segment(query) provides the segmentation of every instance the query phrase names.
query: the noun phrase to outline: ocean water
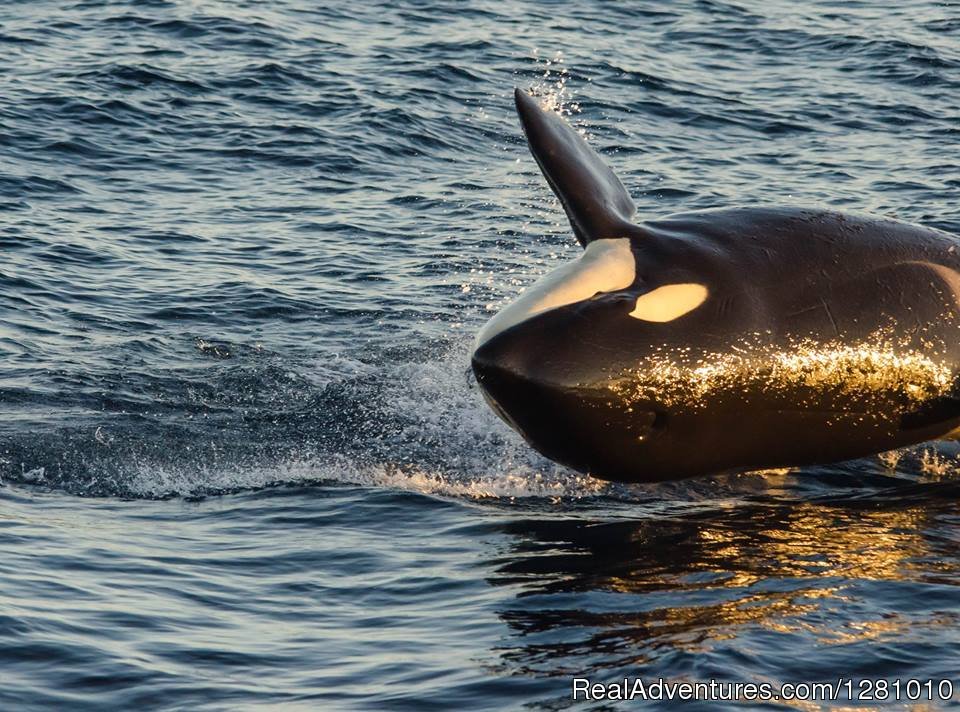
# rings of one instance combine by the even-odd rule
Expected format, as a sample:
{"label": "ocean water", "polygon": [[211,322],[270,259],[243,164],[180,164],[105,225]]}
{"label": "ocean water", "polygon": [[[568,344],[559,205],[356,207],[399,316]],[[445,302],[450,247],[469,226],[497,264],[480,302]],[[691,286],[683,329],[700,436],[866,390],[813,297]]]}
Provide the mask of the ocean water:
{"label": "ocean water", "polygon": [[905,0],[574,2],[370,0],[348,3],[164,0],[7,1],[0,14],[0,709],[566,709],[574,676],[604,683],[630,677],[782,683],[867,678],[960,681],[960,449],[944,443],[833,466],[645,486],[611,485],[573,473],[534,454],[488,410],[467,374],[471,338],[486,318],[539,275],[579,249],[524,144],[512,107],[513,86],[534,89],[588,135],[629,187],[642,217],[735,204],[802,204],[884,214],[960,233],[960,3]]}

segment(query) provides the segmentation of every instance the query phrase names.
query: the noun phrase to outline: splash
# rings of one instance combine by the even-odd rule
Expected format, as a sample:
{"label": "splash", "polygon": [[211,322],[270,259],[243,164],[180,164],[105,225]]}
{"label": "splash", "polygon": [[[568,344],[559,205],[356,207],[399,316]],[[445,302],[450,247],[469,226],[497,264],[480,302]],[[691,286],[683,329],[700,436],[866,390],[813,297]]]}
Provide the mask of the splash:
{"label": "splash", "polygon": [[[332,453],[282,463],[242,464],[211,463],[193,467],[178,466],[174,463],[133,462],[119,486],[117,494],[142,498],[199,497],[282,486],[324,484],[353,485],[470,500],[503,500],[546,499],[556,502],[604,496],[615,486],[588,476],[568,471],[549,462],[537,468],[536,455],[530,453],[523,463],[509,456],[485,474],[456,472],[446,468],[388,461],[370,461],[365,458]],[[459,453],[453,457],[459,460],[465,453]]]}
{"label": "splash", "polygon": [[557,472],[541,472],[526,467],[479,477],[463,477],[416,467],[404,467],[391,463],[366,463],[340,455],[328,455],[314,460],[257,466],[215,466],[195,468],[180,468],[145,462],[133,464],[121,494],[140,498],[199,497],[257,490],[280,486],[325,484],[350,485],[470,500],[501,500],[546,499],[556,502],[603,496],[612,485],[587,476]]}
{"label": "splash", "polygon": [[341,481],[360,485],[382,487],[425,494],[437,495],[474,500],[489,500],[548,499],[554,502],[603,496],[611,490],[611,484],[585,475],[564,471],[539,471],[533,468],[520,466],[504,472],[471,478],[464,478],[424,470],[399,468],[386,465],[355,469],[343,469],[339,471]]}
{"label": "splash", "polygon": [[537,80],[530,88],[531,93],[538,98],[543,108],[557,113],[566,117],[571,117],[580,112],[580,106],[574,99],[574,93],[569,84],[569,71],[566,66],[562,51],[558,51],[550,58],[544,58],[540,56],[539,50],[535,48],[533,52],[533,60],[543,70]]}
{"label": "splash", "polygon": [[[163,431],[136,417],[117,416],[110,424],[98,423],[12,442],[1,463],[4,481],[81,495],[141,498],[198,497],[279,486],[324,483],[348,484],[475,500],[547,499],[562,500],[603,495],[608,484],[573,472],[539,456],[493,414],[465,375],[471,339],[350,368],[341,367],[341,377],[316,383],[294,370],[310,365],[282,363],[280,370],[297,377],[291,379],[270,378],[279,365],[261,363],[241,376],[228,370],[221,381],[211,380],[195,395],[196,382],[184,380],[187,400],[213,409],[217,420],[186,414]],[[244,359],[244,350],[235,348],[237,359]]]}
{"label": "splash", "polygon": [[949,479],[954,479],[960,471],[960,467],[955,458],[951,458],[931,448],[924,448],[920,455],[920,469],[925,478],[930,481],[941,481]]}
{"label": "splash", "polygon": [[878,460],[882,463],[885,468],[891,472],[896,470],[904,454],[903,450],[892,450],[877,455]]}

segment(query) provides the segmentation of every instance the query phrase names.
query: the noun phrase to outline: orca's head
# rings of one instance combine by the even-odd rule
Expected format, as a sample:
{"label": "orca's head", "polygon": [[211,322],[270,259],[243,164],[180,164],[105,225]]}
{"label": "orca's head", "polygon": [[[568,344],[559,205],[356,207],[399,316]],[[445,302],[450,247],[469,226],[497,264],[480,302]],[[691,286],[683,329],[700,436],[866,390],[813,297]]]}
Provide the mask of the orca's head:
{"label": "orca's head", "polygon": [[[503,419],[522,434],[533,447],[553,459],[578,469],[612,479],[636,479],[637,444],[653,472],[659,457],[645,443],[668,447],[663,435],[670,427],[667,407],[649,399],[618,399],[609,388],[618,375],[637,365],[637,359],[664,345],[684,346],[691,323],[694,329],[705,326],[702,305],[710,298],[710,287],[694,274],[678,272],[675,266],[651,276],[637,265],[675,264],[647,239],[650,233],[632,222],[636,207],[616,175],[561,116],[540,106],[534,98],[517,89],[516,106],[531,151],[553,191],[557,195],[584,250],[580,257],[548,274],[497,315],[480,331],[472,359],[472,368],[488,402]],[[677,330],[678,319],[686,325]]]}
{"label": "orca's head", "polygon": [[637,268],[637,256],[643,251],[634,239],[626,237],[592,240],[579,258],[553,270],[490,320],[478,335],[471,365],[484,396],[495,412],[542,454],[578,470],[613,479],[630,479],[636,471],[636,457],[652,460],[648,447],[675,447],[665,438],[670,418],[669,405],[652,400],[627,403],[610,386],[619,376],[638,364],[638,358],[654,355],[657,348],[672,341],[681,347],[689,331],[675,325],[701,322],[696,313],[709,297],[708,286],[694,281],[651,284]]}

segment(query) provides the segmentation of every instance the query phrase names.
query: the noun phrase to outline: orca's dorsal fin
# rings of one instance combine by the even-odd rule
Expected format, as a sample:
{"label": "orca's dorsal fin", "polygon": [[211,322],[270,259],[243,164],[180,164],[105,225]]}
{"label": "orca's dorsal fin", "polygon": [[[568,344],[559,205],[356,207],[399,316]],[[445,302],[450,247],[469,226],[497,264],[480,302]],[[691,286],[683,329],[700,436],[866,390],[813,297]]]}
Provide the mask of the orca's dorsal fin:
{"label": "orca's dorsal fin", "polygon": [[580,244],[584,246],[597,239],[624,237],[627,230],[637,231],[630,221],[637,209],[628,193],[618,178],[577,131],[572,128],[558,113],[542,109],[535,99],[520,89],[515,89],[516,107],[531,151],[548,183],[561,202]]}

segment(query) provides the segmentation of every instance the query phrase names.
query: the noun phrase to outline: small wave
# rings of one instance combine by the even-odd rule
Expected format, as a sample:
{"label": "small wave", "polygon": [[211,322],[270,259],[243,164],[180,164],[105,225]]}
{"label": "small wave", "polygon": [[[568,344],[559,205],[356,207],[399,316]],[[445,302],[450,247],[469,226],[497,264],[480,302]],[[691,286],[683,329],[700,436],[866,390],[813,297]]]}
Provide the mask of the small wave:
{"label": "small wave", "polygon": [[[45,430],[38,436],[20,429],[2,438],[2,471],[6,480],[96,496],[147,497],[196,496],[256,488],[279,483],[333,481],[469,496],[569,496],[596,486],[535,454],[490,412],[477,392],[468,386],[463,373],[469,343],[465,341],[436,352],[409,353],[404,360],[369,365],[347,359],[325,384],[317,382],[310,365],[287,362],[256,347],[198,337],[195,343],[197,358],[222,365],[217,380],[201,380],[184,373],[151,374],[131,371],[106,378],[86,376],[71,385],[76,391],[68,418],[89,423]],[[2,396],[23,411],[42,410],[60,402],[50,394],[21,388]]]}
{"label": "small wave", "polygon": [[[339,486],[350,485],[477,501],[490,500],[510,501],[527,499],[570,500],[603,496],[612,487],[608,483],[574,473],[540,472],[519,470],[511,473],[495,473],[485,477],[465,478],[449,474],[407,467],[399,467],[391,463],[363,464],[349,458],[334,455],[309,461],[259,467],[228,467],[218,466],[184,469],[144,463],[132,466],[127,473],[120,496],[153,499],[176,497],[194,498],[295,485]],[[22,483],[43,484],[46,472],[41,468],[26,472],[17,480]]]}

